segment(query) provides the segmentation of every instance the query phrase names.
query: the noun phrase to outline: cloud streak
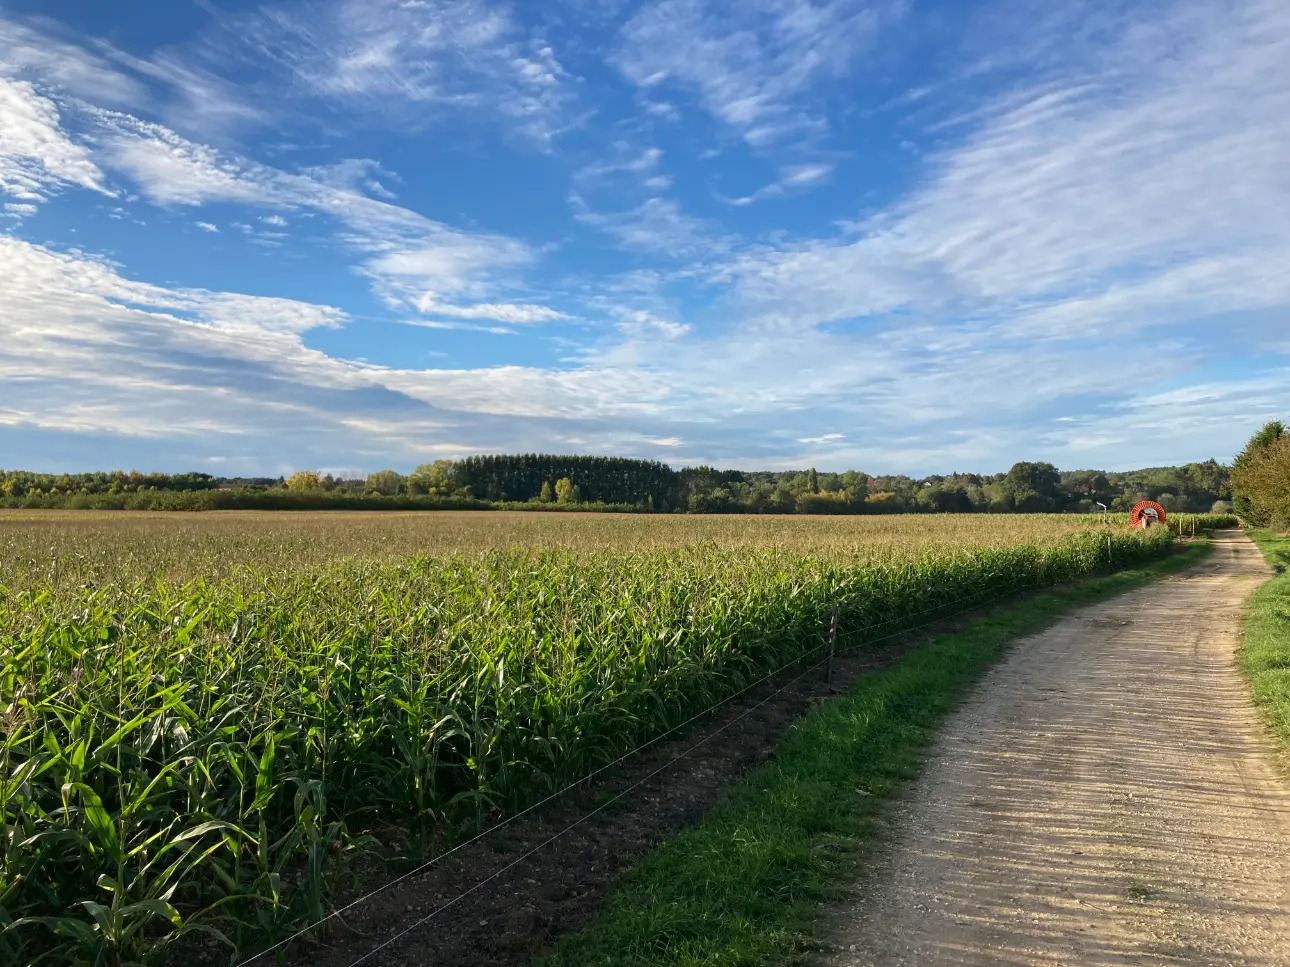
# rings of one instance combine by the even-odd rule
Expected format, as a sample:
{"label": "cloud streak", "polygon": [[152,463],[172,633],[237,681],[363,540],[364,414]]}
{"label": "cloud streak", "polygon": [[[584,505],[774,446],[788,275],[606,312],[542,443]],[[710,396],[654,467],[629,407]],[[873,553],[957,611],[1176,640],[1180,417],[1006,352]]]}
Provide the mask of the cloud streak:
{"label": "cloud streak", "polygon": [[[406,209],[310,174],[287,172],[186,140],[168,129],[119,112],[99,111],[97,115],[104,163],[130,178],[150,201],[163,206],[198,207],[214,203],[233,203],[282,212],[306,210],[330,216],[341,225],[340,241],[363,256],[361,268],[389,304],[413,304],[429,290],[456,295],[481,296],[494,273],[531,265],[537,254],[524,242],[493,233],[460,231]],[[271,226],[285,220],[280,213],[260,217]]]}
{"label": "cloud streak", "polygon": [[533,142],[544,147],[571,122],[572,82],[549,44],[538,34],[518,23],[507,5],[477,0],[446,0],[430,3],[390,0],[345,0],[327,5],[292,4],[267,8],[234,22],[224,43],[242,60],[273,64],[294,82],[296,96],[365,104],[365,116],[405,122],[432,107],[461,122],[471,112],[484,110]]}
{"label": "cloud streak", "polygon": [[77,186],[104,194],[112,194],[103,186],[103,175],[84,147],[71,141],[61,129],[58,108],[52,100],[40,94],[31,83],[0,77],[0,128],[4,133],[0,140],[0,192],[25,202],[40,202],[51,192],[65,186]]}
{"label": "cloud streak", "polygon": [[810,101],[822,81],[843,77],[855,69],[858,58],[876,43],[884,26],[899,17],[903,4],[829,0],[817,3],[787,3],[780,0],[751,0],[737,5],[701,0],[659,0],[645,4],[622,29],[622,46],[616,61],[626,77],[646,92],[673,86],[692,93],[705,111],[756,147],[768,146],[785,139],[817,136],[828,129],[828,121]]}
{"label": "cloud streak", "polygon": [[1124,41],[1101,57],[1117,67],[1105,82],[1082,77],[1017,91],[986,111],[967,139],[929,159],[927,183],[892,209],[857,222],[847,237],[748,252],[729,269],[744,299],[766,312],[808,324],[901,311],[1003,314],[1000,324],[1012,333],[1072,339],[1115,323],[1138,328],[1177,322],[1222,310],[1253,309],[1290,302],[1290,282],[1276,268],[1290,251],[1290,229],[1267,199],[1285,196],[1289,185],[1283,160],[1290,148],[1290,15],[1279,5],[1254,3],[1240,16],[1179,17],[1193,33],[1127,30]]}

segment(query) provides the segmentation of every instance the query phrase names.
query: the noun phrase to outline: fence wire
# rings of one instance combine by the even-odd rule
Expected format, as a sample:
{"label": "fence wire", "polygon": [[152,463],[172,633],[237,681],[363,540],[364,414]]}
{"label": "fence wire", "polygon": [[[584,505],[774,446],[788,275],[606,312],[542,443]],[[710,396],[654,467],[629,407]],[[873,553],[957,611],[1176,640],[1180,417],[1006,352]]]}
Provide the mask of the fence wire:
{"label": "fence wire", "polygon": [[[581,786],[716,711],[824,651],[829,652],[731,719],[595,808],[586,813],[506,865],[476,883],[353,961],[349,967],[356,967],[393,944],[600,813],[649,780],[668,769],[801,680],[826,665],[836,653],[848,651],[861,644],[875,644],[918,631],[1039,586],[1029,582],[1015,582],[1000,590],[997,586],[945,601],[924,609],[869,624],[825,640],[718,701],[556,791],[382,885],[353,900],[238,963],[235,967],[244,967],[284,947],[390,889],[425,872],[451,856]],[[910,620],[962,604],[967,607],[909,626]],[[874,637],[873,631],[898,622],[902,625],[892,632]],[[845,614],[846,600],[836,604],[840,614]]]}

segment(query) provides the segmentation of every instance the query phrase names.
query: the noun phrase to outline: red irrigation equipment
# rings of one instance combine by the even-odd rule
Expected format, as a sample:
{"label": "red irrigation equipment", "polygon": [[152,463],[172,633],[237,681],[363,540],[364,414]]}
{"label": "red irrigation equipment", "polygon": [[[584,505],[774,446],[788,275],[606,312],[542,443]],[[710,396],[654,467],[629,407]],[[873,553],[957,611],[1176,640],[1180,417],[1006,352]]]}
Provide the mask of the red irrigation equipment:
{"label": "red irrigation equipment", "polygon": [[1147,528],[1159,524],[1164,524],[1166,519],[1165,509],[1158,503],[1149,500],[1137,503],[1132,509],[1130,516],[1130,523],[1132,528]]}

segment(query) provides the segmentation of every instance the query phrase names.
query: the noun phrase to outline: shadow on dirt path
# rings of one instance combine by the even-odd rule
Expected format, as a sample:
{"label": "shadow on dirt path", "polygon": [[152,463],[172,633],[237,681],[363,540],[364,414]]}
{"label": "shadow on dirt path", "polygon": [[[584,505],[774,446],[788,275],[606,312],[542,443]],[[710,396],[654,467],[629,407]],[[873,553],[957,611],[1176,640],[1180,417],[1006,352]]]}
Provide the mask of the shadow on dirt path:
{"label": "shadow on dirt path", "polygon": [[1256,547],[1239,532],[1218,532],[1210,558],[1179,576],[1076,613],[1041,634],[1020,640],[948,722],[921,776],[894,812],[891,846],[877,855],[857,898],[835,912],[831,966],[961,965],[1236,965],[1266,967],[1290,964],[1290,787],[1274,773],[1268,740],[1233,661],[1244,599],[1270,572]]}

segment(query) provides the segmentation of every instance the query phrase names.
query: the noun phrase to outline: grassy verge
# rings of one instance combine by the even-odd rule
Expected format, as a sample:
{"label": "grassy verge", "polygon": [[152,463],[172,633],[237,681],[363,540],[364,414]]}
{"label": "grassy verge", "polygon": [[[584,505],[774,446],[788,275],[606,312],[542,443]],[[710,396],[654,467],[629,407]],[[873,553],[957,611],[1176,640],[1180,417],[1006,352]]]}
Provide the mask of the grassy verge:
{"label": "grassy verge", "polygon": [[1290,749],[1290,537],[1257,530],[1248,532],[1279,574],[1254,592],[1248,602],[1239,657],[1240,667],[1251,683],[1254,701],[1261,709],[1268,723],[1285,748]]}
{"label": "grassy verge", "polygon": [[820,902],[838,894],[839,885],[855,879],[854,859],[875,839],[882,810],[904,782],[915,776],[934,730],[968,689],[1017,637],[1038,631],[1068,611],[1113,596],[1189,566],[1209,549],[1199,542],[1171,558],[1137,569],[1062,587],[970,622],[960,632],[928,640],[890,668],[861,677],[845,695],[816,708],[783,738],[773,759],[732,788],[728,801],[699,824],[650,853],[617,884],[601,917],[584,931],[562,938],[554,952],[538,962],[543,967],[587,967],[591,965],[779,965],[808,960]]}

